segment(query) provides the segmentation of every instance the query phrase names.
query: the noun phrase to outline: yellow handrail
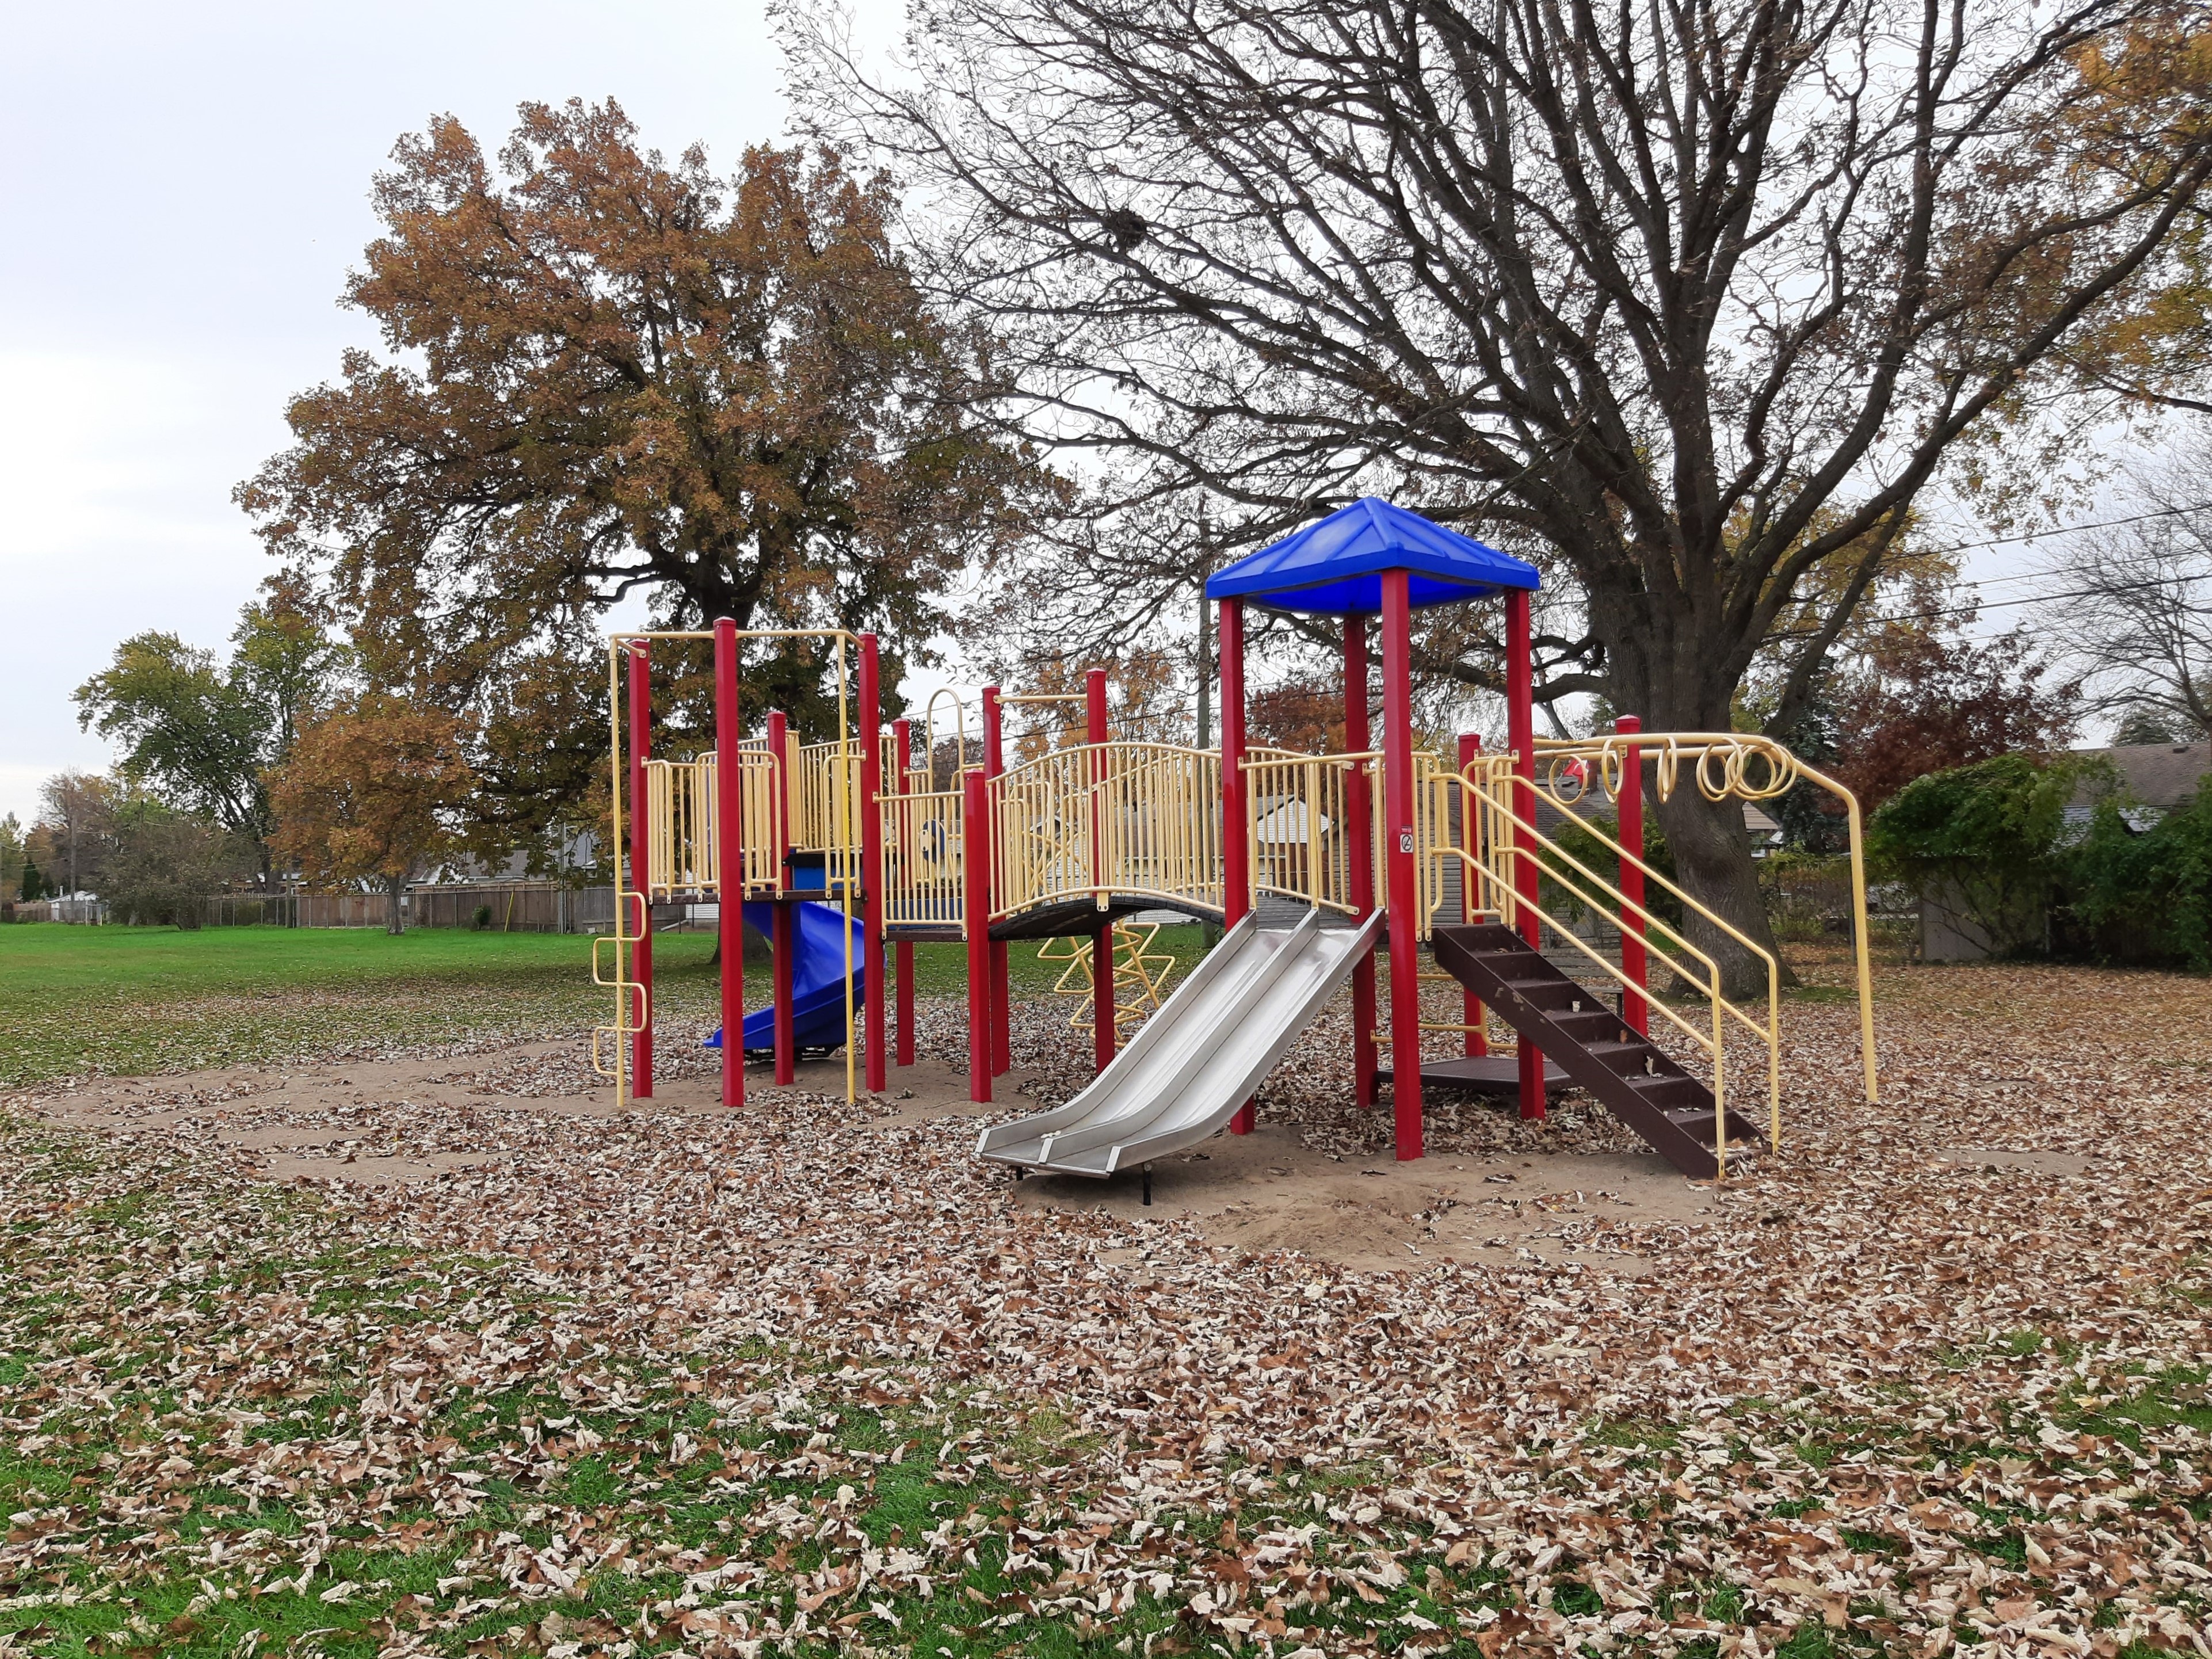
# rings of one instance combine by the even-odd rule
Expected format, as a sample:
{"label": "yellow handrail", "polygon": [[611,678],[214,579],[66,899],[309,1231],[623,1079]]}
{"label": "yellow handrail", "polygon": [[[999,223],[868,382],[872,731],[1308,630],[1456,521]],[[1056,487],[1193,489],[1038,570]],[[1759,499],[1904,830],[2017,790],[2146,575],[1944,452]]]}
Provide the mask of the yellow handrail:
{"label": "yellow handrail", "polygon": [[[1709,1040],[1662,1000],[1647,996],[1644,1000],[1705,1050],[1712,1062],[1716,1117],[1717,1168],[1725,1176],[1725,1019],[1732,1018],[1764,1042],[1767,1048],[1770,1145],[1780,1145],[1779,972],[1774,958],[1601,832],[1580,826],[1693,913],[1745,945],[1767,968],[1767,1022],[1763,1025],[1721,993],[1717,964],[1676,927],[1621,893],[1512,807],[1511,757],[1498,756],[1480,759],[1456,775],[1462,793],[1463,809],[1480,813],[1474,852],[1448,845],[1435,849],[1431,857],[1457,859],[1488,893],[1495,891],[1504,902],[1480,906],[1516,926],[1525,911],[1559,933],[1624,989],[1644,990],[1573,931],[1519,894],[1511,878],[1514,868],[1523,860],[1585,904],[1626,910],[1644,924],[1647,951],[1692,990],[1705,997],[1711,1009],[1713,1032]],[[1694,958],[1705,970],[1703,982],[1677,959],[1676,951]],[[1674,941],[1673,949],[1651,941],[1654,929]],[[1499,834],[1501,828],[1519,831],[1530,845],[1522,846],[1519,836]],[[1540,850],[1565,869],[1546,866]]]}
{"label": "yellow handrail", "polygon": [[[1565,811],[1588,788],[1587,773],[1571,794],[1558,788],[1561,766],[1572,759],[1595,759],[1598,780],[1607,795],[1617,799],[1626,778],[1626,754],[1632,745],[1641,762],[1653,765],[1655,793],[1662,802],[1672,797],[1685,761],[1692,763],[1692,776],[1701,795],[1712,802],[1731,798],[1753,801],[1778,799],[1804,780],[1826,791],[1845,807],[1852,894],[1854,953],[1865,1099],[1871,1104],[1879,1100],[1868,921],[1862,809],[1854,792],[1761,733],[1664,732],[1606,734],[1576,739],[1536,739],[1533,747],[1540,769],[1539,786]],[[1754,758],[1766,768],[1763,781],[1753,782],[1749,769]]]}

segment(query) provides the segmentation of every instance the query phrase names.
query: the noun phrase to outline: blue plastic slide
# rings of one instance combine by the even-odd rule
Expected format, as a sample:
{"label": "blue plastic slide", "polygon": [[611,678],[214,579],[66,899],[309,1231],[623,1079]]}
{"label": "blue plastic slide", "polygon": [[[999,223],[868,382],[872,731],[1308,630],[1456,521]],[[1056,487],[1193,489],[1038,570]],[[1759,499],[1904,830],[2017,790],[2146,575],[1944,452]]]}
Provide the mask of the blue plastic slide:
{"label": "blue plastic slide", "polygon": [[[798,1050],[841,1048],[845,1042],[844,1003],[845,947],[841,934],[845,918],[838,907],[812,902],[793,904],[793,1043]],[[746,1014],[743,1042],[747,1052],[773,1050],[775,1041],[773,1004]],[[857,915],[851,921],[851,951],[855,1018],[866,1000],[863,920]],[[744,920],[749,927],[772,939],[773,904],[750,902],[744,906]],[[710,1049],[721,1047],[723,1033],[718,1029],[704,1043]]]}

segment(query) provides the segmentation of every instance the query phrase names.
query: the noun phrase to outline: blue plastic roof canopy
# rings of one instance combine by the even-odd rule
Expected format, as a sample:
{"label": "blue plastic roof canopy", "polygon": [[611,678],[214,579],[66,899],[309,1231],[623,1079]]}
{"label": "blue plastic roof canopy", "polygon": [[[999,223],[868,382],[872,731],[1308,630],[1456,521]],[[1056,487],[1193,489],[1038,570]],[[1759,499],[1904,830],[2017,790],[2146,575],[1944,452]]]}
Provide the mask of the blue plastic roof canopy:
{"label": "blue plastic roof canopy", "polygon": [[1206,584],[1208,599],[1244,599],[1275,610],[1307,614],[1370,614],[1382,611],[1382,574],[1389,570],[1407,569],[1412,608],[1483,598],[1506,589],[1537,590],[1540,574],[1534,566],[1380,498],[1364,497],[1216,572]]}

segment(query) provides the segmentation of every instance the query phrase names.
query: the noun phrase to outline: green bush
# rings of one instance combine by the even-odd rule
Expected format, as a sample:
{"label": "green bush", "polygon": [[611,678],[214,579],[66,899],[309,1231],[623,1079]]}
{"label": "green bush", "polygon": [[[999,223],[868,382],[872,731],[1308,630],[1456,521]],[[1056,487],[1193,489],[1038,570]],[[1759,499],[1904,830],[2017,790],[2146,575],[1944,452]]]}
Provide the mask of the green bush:
{"label": "green bush", "polygon": [[2094,928],[2121,927],[2136,934],[2142,952],[2200,969],[2212,969],[2212,777],[2206,778],[2191,800],[2139,830],[2128,824],[2120,800],[2109,795],[2099,804],[2087,834],[2069,850],[2066,871],[2067,894],[2075,919]]}
{"label": "green bush", "polygon": [[2047,761],[2021,755],[2007,755],[1917,778],[1900,790],[1875,814],[1866,831],[1869,857],[1878,876],[1905,881],[1922,896],[1966,918],[1983,930],[1993,955],[2020,953],[2041,941],[2052,899],[2074,863],[2066,837],[2065,808],[2086,780],[2109,790],[2109,766],[2066,757]]}

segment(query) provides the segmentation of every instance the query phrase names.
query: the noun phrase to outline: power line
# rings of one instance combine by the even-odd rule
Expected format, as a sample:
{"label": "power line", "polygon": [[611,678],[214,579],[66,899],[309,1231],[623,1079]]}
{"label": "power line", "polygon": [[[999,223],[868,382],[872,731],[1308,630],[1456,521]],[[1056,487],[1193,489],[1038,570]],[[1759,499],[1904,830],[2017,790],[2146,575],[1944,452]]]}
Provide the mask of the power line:
{"label": "power line", "polygon": [[[1936,556],[2073,534],[2212,510],[2212,500],[2135,514],[2116,519],[1957,543],[1946,547],[1927,550],[1929,555]],[[2021,579],[1999,577],[1983,580],[1991,582]]]}
{"label": "power line", "polygon": [[[1884,621],[1904,623],[1975,614],[1983,611],[2054,602],[2069,598],[2096,597],[2166,585],[2170,582],[2201,580],[2191,576],[2174,576],[2113,586],[2033,595],[2026,598],[1989,601],[1880,618]],[[2212,510],[2210,501],[2052,530],[1965,542],[1929,551],[1934,556],[2124,526]],[[1954,585],[1979,589],[1996,585],[2048,580],[2057,572],[2044,570],[1978,579],[1963,579]]]}
{"label": "power line", "polygon": [[1880,622],[1903,623],[1936,619],[1954,616],[1978,614],[1984,611],[2051,603],[2072,598],[2096,598],[2164,586],[2176,582],[2188,583],[2206,580],[2202,574],[2186,574],[2094,588],[2083,588],[1895,616],[1881,616],[1874,619]]}

